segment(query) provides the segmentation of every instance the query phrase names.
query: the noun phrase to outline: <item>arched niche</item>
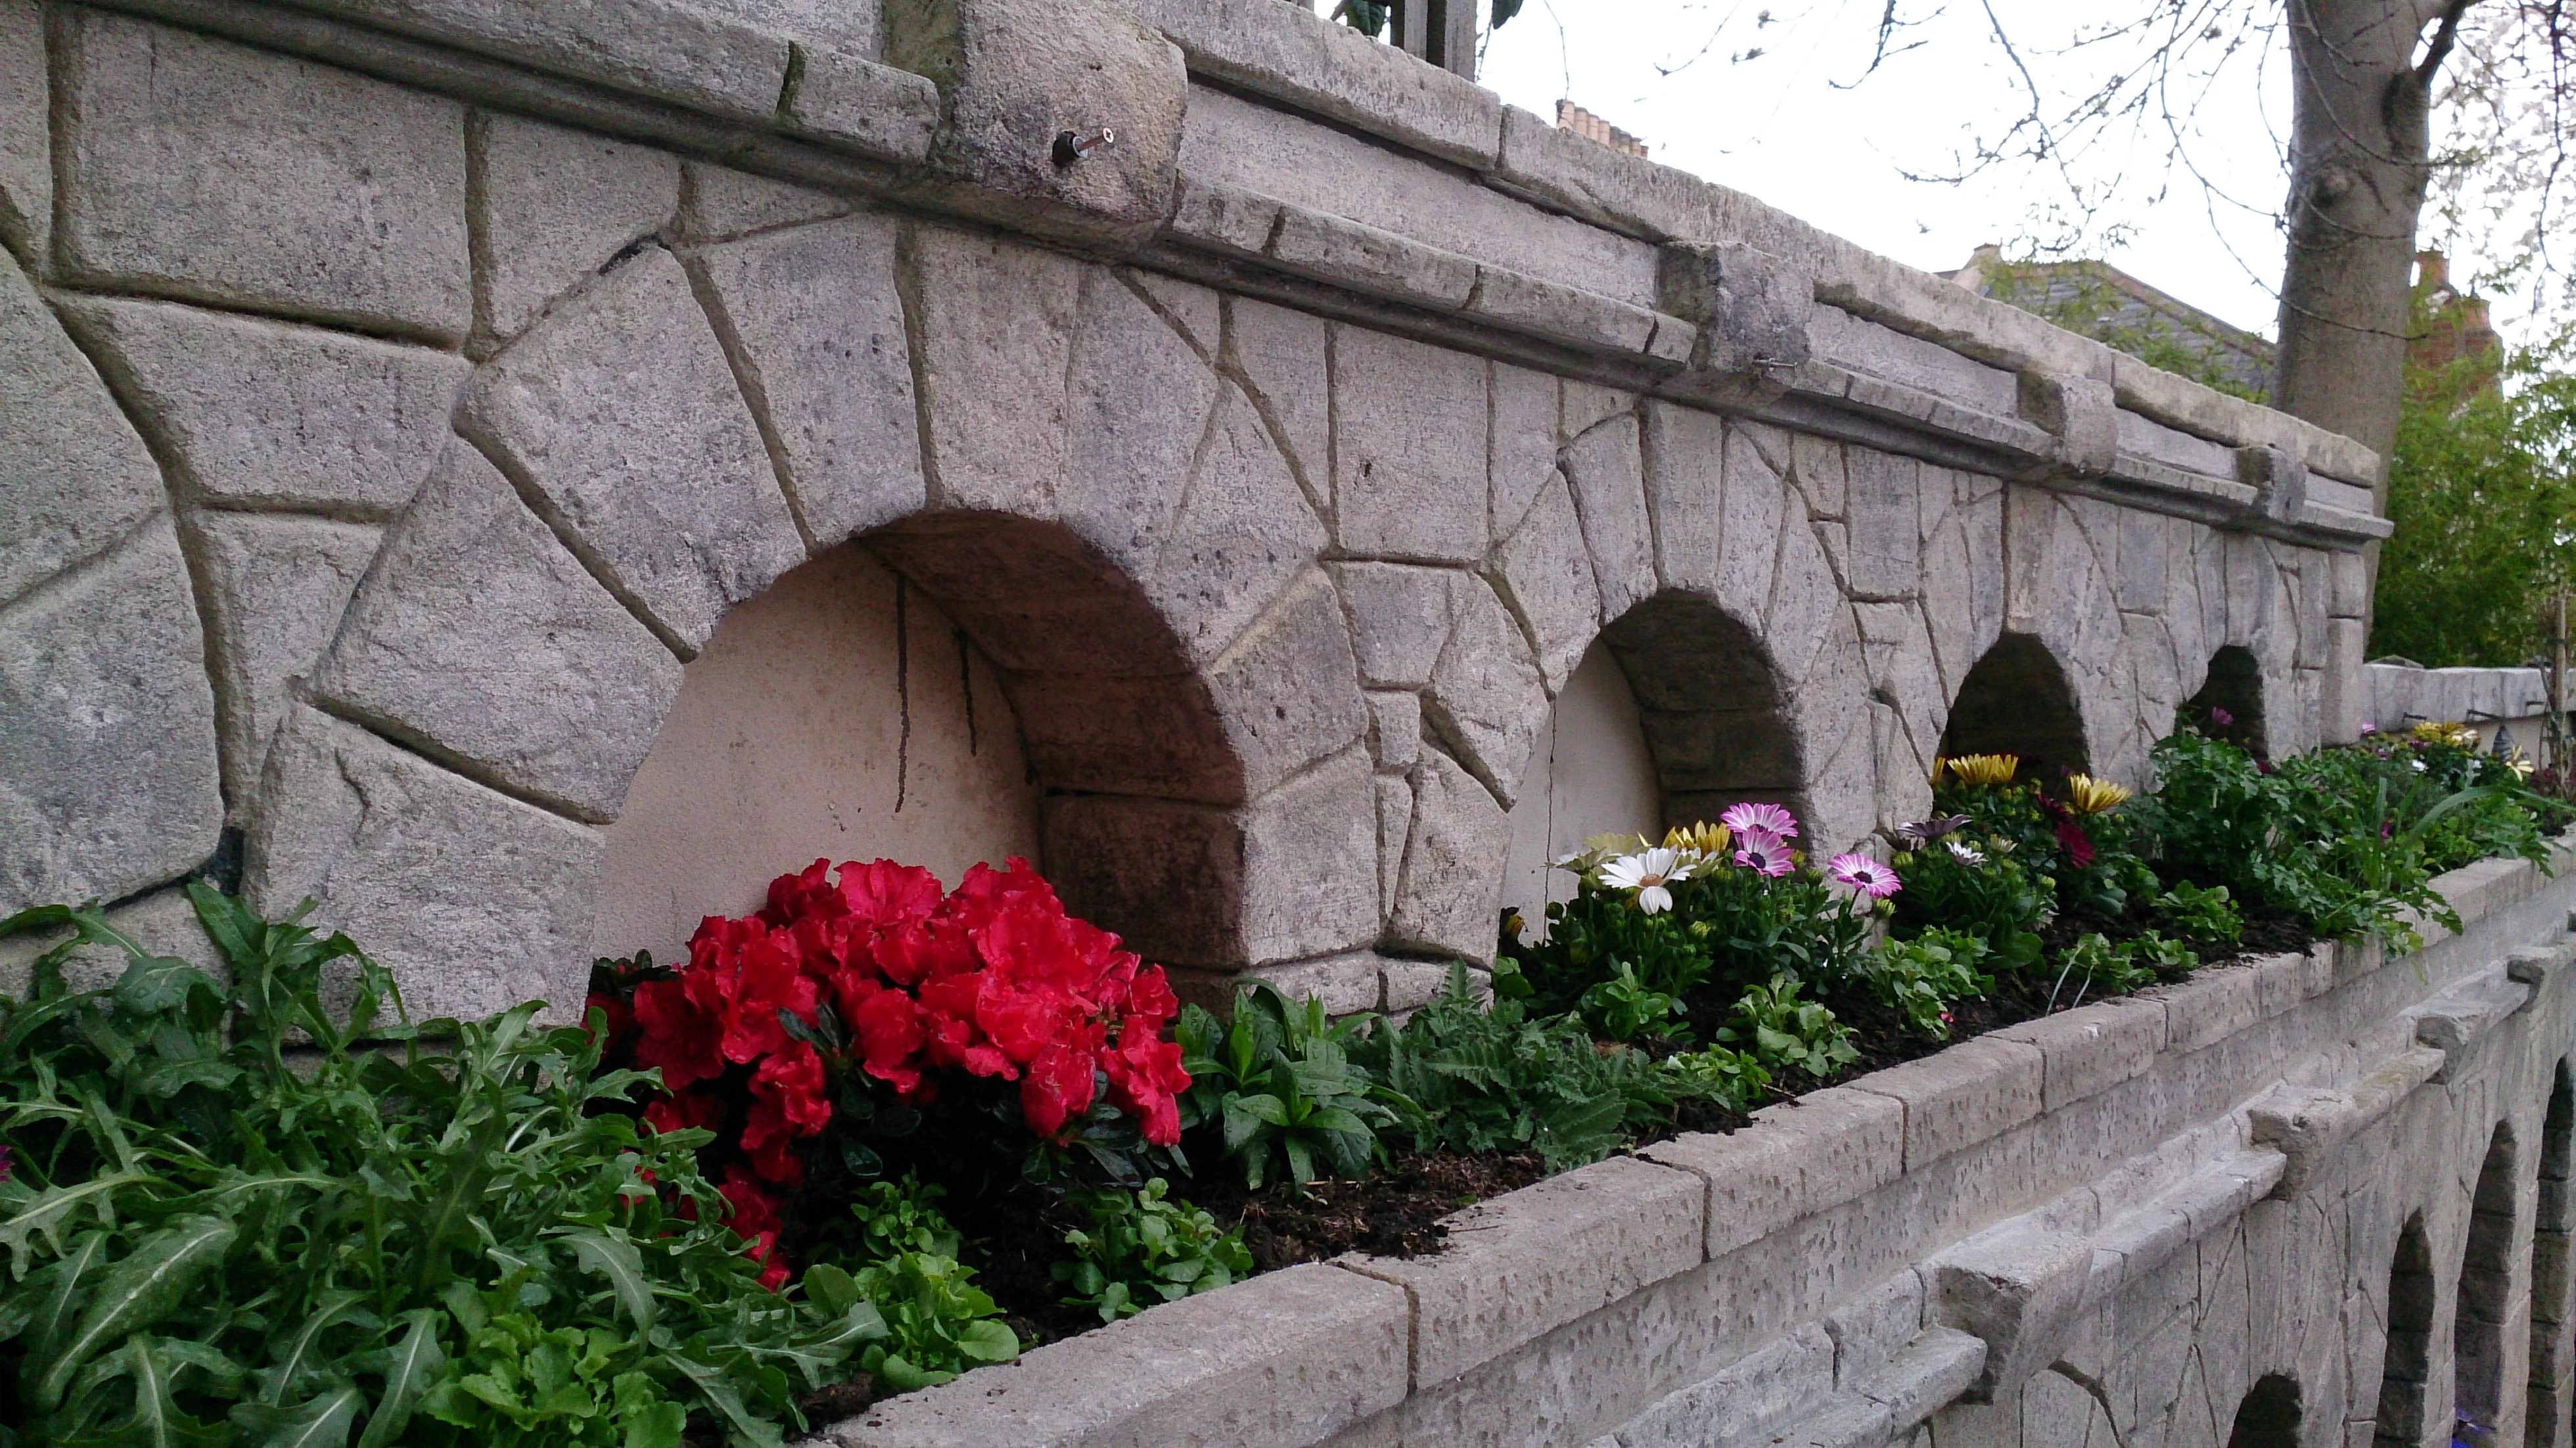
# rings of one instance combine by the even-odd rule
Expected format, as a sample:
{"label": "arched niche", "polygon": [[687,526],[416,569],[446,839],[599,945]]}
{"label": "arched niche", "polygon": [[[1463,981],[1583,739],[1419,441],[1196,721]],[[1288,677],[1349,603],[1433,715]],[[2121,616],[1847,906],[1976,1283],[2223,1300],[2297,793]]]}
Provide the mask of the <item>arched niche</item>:
{"label": "arched niche", "polygon": [[2515,1144],[2509,1123],[2499,1123],[2491,1138],[2474,1191],[2469,1229],[2463,1253],[2454,1323],[2455,1410],[2460,1420],[2453,1435],[2470,1448],[2490,1448],[2498,1442],[2498,1427],[2505,1405],[2505,1352],[2515,1231]]}
{"label": "arched niche", "polygon": [[2089,770],[2090,756],[2080,710],[2064,667],[2036,636],[2006,633],[1970,669],[1953,704],[1939,747],[1940,755],[2013,754],[2025,761],[2024,777]]}
{"label": "arched niche", "polygon": [[2301,1419],[2301,1396],[2298,1382],[2283,1374],[2269,1374],[2258,1380],[2241,1401],[2230,1429],[2227,1448],[2298,1448]]}
{"label": "arched niche", "polygon": [[2409,1217],[2402,1229],[2391,1261],[2385,1312],[2386,1333],[2382,1377],[2374,1418],[2374,1448],[2423,1448],[2429,1383],[2429,1357],[2437,1291],[2426,1233],[2420,1213]]}
{"label": "arched niche", "polygon": [[2180,721],[2196,726],[2211,737],[2226,740],[2260,756],[2268,754],[2264,702],[2264,682],[2260,662],[2251,651],[2241,646],[2230,645],[2221,648],[2210,658],[2205,684],[2179,711]]}
{"label": "arched niche", "polygon": [[2571,1347],[2570,1254],[2571,1232],[2576,1226],[2576,1117],[2576,1084],[2564,1059],[2556,1067],[2542,1133],[2540,1171],[2540,1209],[2534,1225],[2525,1434],[2526,1448],[2563,1448],[2569,1437],[2569,1356]]}
{"label": "arched niche", "polygon": [[1541,933],[1543,904],[1572,897],[1574,877],[1547,866],[1594,834],[1614,832],[1656,835],[1667,825],[1715,818],[1727,804],[1748,799],[1782,803],[1806,814],[1801,755],[1768,657],[1753,633],[1705,598],[1676,593],[1657,596],[1631,609],[1597,638],[1561,691],[1534,752],[1514,808],[1503,902],[1521,911],[1531,936]]}
{"label": "arched niche", "polygon": [[[1134,581],[1065,527],[997,513],[919,514],[811,560],[729,614],[696,660],[611,833],[597,938],[603,950],[675,948],[703,913],[749,909],[772,876],[814,860],[890,857],[934,867],[951,884],[975,861],[1029,855],[1079,912],[1125,937],[1140,953],[1174,964],[1231,966],[1244,953],[1294,951],[1293,922],[1257,939],[1244,918],[1243,878],[1210,862],[1249,829],[1242,806],[1272,781],[1250,778],[1207,683],[1161,612]],[[1373,890],[1354,904],[1311,881],[1304,919],[1345,935],[1374,925]],[[1360,907],[1373,913],[1357,928],[1341,918]]]}
{"label": "arched niche", "polygon": [[1544,934],[1544,905],[1573,896],[1575,877],[1549,863],[1579,848],[1583,839],[1606,832],[1649,832],[1662,817],[1661,795],[1633,690],[1607,646],[1596,642],[1568,679],[1534,748],[1509,817],[1511,832],[1503,902],[1523,914],[1530,939]]}
{"label": "arched niche", "polygon": [[870,553],[847,544],[789,571],[763,593],[728,614],[684,674],[680,695],[628,790],[625,813],[610,826],[593,939],[596,953],[621,957],[643,947],[664,964],[685,958],[685,943],[703,916],[745,914],[761,905],[769,879],[825,856],[836,862],[886,857],[925,866],[952,885],[976,862],[1040,856],[1037,798],[1012,709],[989,657],[937,605]]}

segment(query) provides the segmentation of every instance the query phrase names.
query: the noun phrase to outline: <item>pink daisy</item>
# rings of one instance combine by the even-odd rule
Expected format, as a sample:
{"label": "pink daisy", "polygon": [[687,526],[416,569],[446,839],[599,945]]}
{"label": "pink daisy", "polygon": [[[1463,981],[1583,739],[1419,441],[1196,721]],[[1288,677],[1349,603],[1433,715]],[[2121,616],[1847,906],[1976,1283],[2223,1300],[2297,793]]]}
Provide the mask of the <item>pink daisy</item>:
{"label": "pink daisy", "polygon": [[1825,871],[1831,880],[1873,900],[1885,899],[1902,889],[1901,882],[1891,867],[1869,856],[1856,853],[1846,853],[1833,857]]}
{"label": "pink daisy", "polygon": [[1788,873],[1795,867],[1789,849],[1780,836],[1768,830],[1756,828],[1739,828],[1737,835],[1738,848],[1733,857],[1735,865],[1775,879]]}
{"label": "pink daisy", "polygon": [[1767,833],[1779,839],[1797,838],[1799,831],[1797,821],[1785,808],[1773,803],[1740,802],[1726,809],[1719,822],[1740,835],[1755,832]]}

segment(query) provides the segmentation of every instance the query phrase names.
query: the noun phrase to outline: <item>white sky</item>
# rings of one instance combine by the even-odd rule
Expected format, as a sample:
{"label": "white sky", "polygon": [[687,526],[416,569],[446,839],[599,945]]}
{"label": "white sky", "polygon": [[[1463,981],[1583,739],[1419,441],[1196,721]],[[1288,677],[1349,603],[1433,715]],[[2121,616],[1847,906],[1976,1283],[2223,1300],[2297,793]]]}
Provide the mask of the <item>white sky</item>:
{"label": "white sky", "polygon": [[[2068,195],[2063,182],[2020,161],[1961,186],[1911,181],[1903,175],[1952,168],[1980,130],[1993,136],[2024,111],[2008,55],[1993,41],[1981,0],[1953,0],[1905,40],[1925,42],[1865,77],[1882,0],[1766,0],[1736,0],[1528,0],[1520,16],[1490,36],[1480,79],[1510,102],[1552,118],[1562,95],[1649,141],[1653,158],[1735,188],[1898,260],[1945,272],[1962,264],[1977,245],[2049,232],[2039,209]],[[2129,245],[2086,250],[2241,327],[2272,334],[2282,245],[2271,214],[2287,185],[2276,134],[2287,132],[2288,70],[2279,53],[2247,48],[2204,86],[2187,154],[2219,192],[2186,175],[2167,176],[2164,123],[2112,132],[2071,164],[2087,183],[2110,188],[2104,215],[2134,229]],[[2136,12],[2118,0],[1992,0],[1994,10],[2053,99],[2089,92],[2104,65],[2136,63],[2134,45],[2064,54],[2071,26]],[[1733,58],[1758,44],[1759,58]]]}

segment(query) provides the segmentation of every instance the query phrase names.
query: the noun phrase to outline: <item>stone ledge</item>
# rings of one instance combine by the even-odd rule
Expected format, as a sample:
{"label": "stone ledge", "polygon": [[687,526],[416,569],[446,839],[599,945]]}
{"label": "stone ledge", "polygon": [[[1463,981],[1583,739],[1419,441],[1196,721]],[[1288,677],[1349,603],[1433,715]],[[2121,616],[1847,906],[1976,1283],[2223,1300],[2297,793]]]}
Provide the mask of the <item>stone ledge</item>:
{"label": "stone ledge", "polygon": [[1965,1041],[1939,1053],[1875,1072],[1853,1081],[1852,1088],[1902,1101],[1905,1109],[1903,1164],[1907,1172],[1997,1136],[2041,1114],[2043,1055],[2036,1045],[1987,1035]]}
{"label": "stone ledge", "polygon": [[1902,1171],[1905,1119],[1903,1104],[1887,1096],[1848,1087],[1834,1087],[1755,1113],[1753,1125],[1726,1135],[1690,1133],[1641,1149],[1640,1157],[1697,1174],[1708,1184],[1706,1256],[1713,1260],[1808,1215],[1840,1205],[1895,1179]]}

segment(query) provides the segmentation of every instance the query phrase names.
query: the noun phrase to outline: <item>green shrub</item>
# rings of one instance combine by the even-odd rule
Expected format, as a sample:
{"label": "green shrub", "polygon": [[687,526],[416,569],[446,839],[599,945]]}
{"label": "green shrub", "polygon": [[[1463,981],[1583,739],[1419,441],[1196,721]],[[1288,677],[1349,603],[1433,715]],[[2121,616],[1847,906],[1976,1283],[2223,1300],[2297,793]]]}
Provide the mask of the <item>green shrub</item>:
{"label": "green shrub", "polygon": [[[0,1321],[0,1441],[32,1448],[114,1443],[269,1444],[677,1445],[685,1418],[699,1416],[736,1444],[777,1444],[797,1392],[830,1384],[887,1325],[864,1295],[824,1302],[766,1291],[694,1160],[706,1132],[640,1135],[624,1107],[650,1074],[602,1071],[591,1031],[536,1026],[534,1003],[479,1022],[405,1023],[392,979],[344,937],[270,921],[198,883],[189,890],[230,980],[143,951],[92,909],[45,907],[0,922],[0,935],[68,927],[72,938],[36,960],[29,999],[0,1002],[0,1119],[12,1165],[0,1189],[0,1244],[9,1256]],[[61,966],[83,944],[124,954],[127,968],[109,990],[71,990]]]}
{"label": "green shrub", "polygon": [[1947,1040],[1950,1028],[1949,1007],[1954,1001],[1985,996],[1993,989],[1993,979],[1977,969],[1990,953],[1985,939],[1960,931],[1934,926],[1913,939],[1890,939],[1872,957],[1864,977],[1868,989],[1882,1003],[1897,1011],[1912,1031],[1935,1040]]}
{"label": "green shrub", "polygon": [[1079,1193],[1077,1204],[1088,1224],[1064,1236],[1075,1257],[1052,1268],[1055,1279],[1073,1287],[1066,1303],[1095,1308],[1104,1322],[1134,1315],[1157,1303],[1214,1290],[1251,1273],[1254,1262],[1238,1231],[1221,1229],[1211,1214],[1178,1200],[1166,1200],[1167,1182],[1155,1177],[1134,1193],[1114,1189]]}
{"label": "green shrub", "polygon": [[1840,1023],[1829,1009],[1817,1001],[1799,999],[1801,983],[1784,975],[1765,985],[1750,988],[1738,999],[1729,1025],[1717,1031],[1718,1040],[1737,1045],[1767,1069],[1796,1069],[1820,1081],[1860,1058],[1850,1028]]}
{"label": "green shrub", "polygon": [[989,1294],[972,1285],[973,1271],[948,1255],[903,1250],[884,1260],[848,1272],[828,1262],[809,1265],[802,1280],[807,1296],[828,1311],[863,1303],[874,1304],[888,1330],[883,1340],[869,1343],[858,1365],[896,1393],[945,1382],[974,1367],[1013,1360],[1021,1350],[1015,1333],[998,1319],[999,1309]]}
{"label": "green shrub", "polygon": [[1224,1157],[1235,1164],[1252,1190],[1279,1176],[1302,1185],[1329,1171],[1339,1176],[1358,1177],[1377,1155],[1376,1126],[1393,1119],[1388,1107],[1370,1098],[1371,1076],[1350,1060],[1349,1050],[1358,1022],[1330,1023],[1319,1000],[1291,1004],[1274,986],[1259,982],[1237,990],[1232,1020],[1223,1023],[1198,1006],[1184,1007],[1175,1029],[1192,1084],[1180,1103],[1183,1129],[1217,1128]]}

